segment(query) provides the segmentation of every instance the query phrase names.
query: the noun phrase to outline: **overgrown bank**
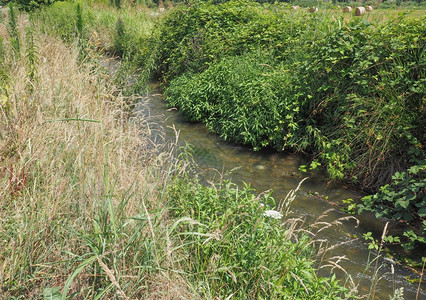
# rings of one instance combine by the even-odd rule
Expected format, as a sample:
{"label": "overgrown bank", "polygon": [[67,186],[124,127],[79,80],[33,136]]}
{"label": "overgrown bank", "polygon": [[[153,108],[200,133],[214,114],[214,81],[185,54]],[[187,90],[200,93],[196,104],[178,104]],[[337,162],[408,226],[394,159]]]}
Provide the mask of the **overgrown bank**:
{"label": "overgrown bank", "polygon": [[[274,200],[268,195],[256,195],[248,188],[240,189],[229,183],[219,183],[215,186],[205,187],[185,177],[186,163],[175,158],[172,152],[159,155],[152,145],[143,120],[128,111],[129,99],[123,96],[121,88],[100,65],[101,58],[94,49],[98,44],[87,42],[81,35],[87,27],[85,8],[71,3],[57,3],[40,18],[34,15],[30,18],[13,10],[0,24],[0,111],[3,116],[0,120],[0,244],[0,295],[9,299],[106,298],[143,299],[176,298],[195,299],[236,297],[265,298],[337,299],[349,297],[350,293],[334,278],[321,278],[316,273],[314,257],[320,251],[311,235],[291,221],[283,223],[264,214],[266,209],[276,208]],[[53,23],[38,23],[47,20],[53,21],[58,25],[65,23],[71,27],[55,27]],[[348,287],[355,293],[356,283],[348,282]]]}
{"label": "overgrown bank", "polygon": [[167,100],[171,106],[177,107],[190,120],[205,123],[208,128],[225,139],[248,145],[256,150],[265,147],[271,147],[279,151],[296,151],[308,154],[312,157],[312,168],[322,165],[332,178],[345,179],[376,195],[365,199],[359,206],[360,210],[374,210],[378,215],[405,221],[415,228],[405,234],[406,247],[412,247],[416,241],[424,244],[426,231],[425,160],[425,108],[424,104],[425,68],[425,17],[411,18],[401,15],[383,20],[353,18],[346,23],[341,16],[327,12],[313,14],[283,10],[265,9],[259,4],[248,2],[228,2],[220,5],[200,3],[179,7],[165,17],[159,30],[153,60],[158,61],[157,75],[165,81]]}

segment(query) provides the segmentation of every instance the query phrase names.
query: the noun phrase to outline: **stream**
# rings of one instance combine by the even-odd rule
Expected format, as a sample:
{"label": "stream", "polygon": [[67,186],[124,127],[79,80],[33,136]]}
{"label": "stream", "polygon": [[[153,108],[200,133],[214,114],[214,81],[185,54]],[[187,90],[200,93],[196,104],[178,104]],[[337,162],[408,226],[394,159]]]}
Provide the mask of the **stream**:
{"label": "stream", "polygon": [[[282,200],[291,189],[295,189],[303,178],[309,177],[301,186],[291,207],[290,218],[303,218],[307,227],[325,212],[330,211],[320,220],[330,223],[345,219],[320,233],[316,238],[327,238],[330,246],[339,245],[328,252],[319,265],[328,265],[327,260],[334,257],[333,261],[337,262],[343,268],[335,267],[332,272],[345,281],[345,272],[351,276],[361,296],[370,292],[374,271],[376,255],[370,251],[362,235],[367,232],[372,232],[376,239],[380,239],[387,220],[377,219],[370,212],[357,217],[359,224],[348,214],[341,210],[342,200],[359,198],[363,194],[336,181],[328,181],[326,174],[319,171],[305,173],[299,172],[299,166],[309,162],[300,155],[267,151],[254,152],[249,148],[222,141],[216,135],[209,132],[203,124],[186,122],[176,109],[169,109],[157,84],[151,84],[149,93],[140,97],[134,111],[137,117],[147,121],[141,122],[151,130],[151,138],[155,143],[162,144],[175,141],[178,132],[178,143],[182,146],[190,144],[193,150],[193,157],[200,169],[199,176],[205,179],[222,176],[241,186],[246,183],[255,189],[257,193],[272,190],[272,196],[278,201]],[[395,289],[404,287],[404,299],[415,299],[419,282],[410,283],[406,278],[419,279],[419,274],[386,258],[380,258],[377,276],[378,280],[375,299],[389,299]],[[417,299],[426,299],[426,280],[422,281],[422,290]],[[108,61],[106,66],[110,71],[117,68],[118,60]],[[319,275],[331,276],[330,267],[319,270]],[[398,230],[399,222],[390,222],[389,226],[390,230]]]}

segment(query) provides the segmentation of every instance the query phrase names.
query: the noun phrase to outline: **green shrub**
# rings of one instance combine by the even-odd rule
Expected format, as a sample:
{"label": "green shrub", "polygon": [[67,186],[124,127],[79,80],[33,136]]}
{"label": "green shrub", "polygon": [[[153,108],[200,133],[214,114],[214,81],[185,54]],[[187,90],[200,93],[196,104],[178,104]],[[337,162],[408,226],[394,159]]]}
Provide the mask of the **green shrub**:
{"label": "green shrub", "polygon": [[424,151],[413,151],[425,142],[424,129],[424,106],[423,102],[425,79],[425,61],[423,57],[425,18],[418,20],[400,19],[374,26],[359,21],[351,23],[318,42],[312,50],[312,56],[304,63],[297,82],[302,107],[308,126],[315,126],[320,133],[321,138],[315,144],[319,158],[326,163],[328,171],[333,177],[352,178],[365,189],[376,190],[382,185],[390,182],[392,174],[396,171],[402,171],[411,165],[410,160],[415,152],[417,158],[422,158]]}
{"label": "green shrub", "polygon": [[160,34],[155,37],[159,39],[157,46],[158,50],[157,58],[159,74],[166,82],[173,78],[186,72],[195,73],[205,70],[211,64],[225,57],[239,55],[257,50],[265,51],[285,60],[288,50],[295,46],[305,42],[310,38],[300,39],[300,35],[313,36],[320,34],[326,34],[329,20],[319,17],[311,16],[304,18],[305,12],[295,13],[303,17],[293,17],[292,13],[281,10],[277,11],[267,10],[257,3],[245,1],[232,1],[217,5],[208,3],[198,2],[190,6],[181,6],[175,9],[165,17],[160,26]]}
{"label": "green shrub", "polygon": [[268,64],[270,60],[266,57],[261,58],[257,55],[247,55],[239,57],[232,57],[212,66],[204,72],[193,76],[185,75],[172,80],[166,92],[167,100],[171,106],[176,106],[187,119],[193,121],[200,121],[206,124],[210,130],[217,133],[225,140],[230,140],[251,146],[255,149],[268,146],[281,150],[285,142],[298,127],[299,109],[298,104],[291,101],[289,89],[292,79],[290,75],[286,76],[282,74],[282,70],[275,68]]}
{"label": "green shrub", "polygon": [[407,230],[403,235],[406,239],[402,239],[404,248],[412,249],[416,242],[426,244],[426,165],[426,161],[423,160],[409,168],[406,172],[396,172],[392,177],[392,182],[381,187],[378,193],[362,198],[362,203],[357,205],[360,213],[364,210],[376,211],[376,217],[386,217],[407,222],[412,225],[414,229]]}
{"label": "green shrub", "polygon": [[[255,149],[273,147],[278,150],[294,149],[307,153],[324,166],[332,178],[345,179],[355,183],[365,190],[376,193],[383,186],[381,195],[370,199],[364,208],[382,210],[384,206],[399,219],[398,210],[420,222],[425,218],[415,209],[408,208],[424,204],[424,192],[411,195],[410,206],[400,206],[395,194],[383,200],[388,188],[405,191],[414,189],[410,178],[396,183],[394,174],[410,174],[409,170],[425,159],[424,87],[426,82],[424,52],[425,18],[411,19],[400,16],[381,23],[371,24],[365,20],[352,20],[346,23],[319,15],[308,17],[303,14],[269,14],[265,20],[255,4],[230,3],[210,7],[206,4],[180,9],[165,22],[167,40],[161,41],[160,69],[165,80],[169,85],[166,90],[167,100],[171,106],[177,106],[188,120],[202,122],[224,139],[249,145]],[[235,35],[235,39],[227,36],[228,31]],[[222,15],[220,21],[212,17]],[[213,12],[208,17],[205,10]],[[220,46],[212,47],[213,41]],[[247,11],[241,8],[248,5]]]}
{"label": "green shrub", "polygon": [[35,9],[42,8],[43,6],[50,5],[59,0],[15,0],[11,2],[14,2],[21,8],[26,11],[34,10]]}
{"label": "green shrub", "polygon": [[[424,43],[421,37],[425,21],[399,19],[392,23],[374,26],[354,21],[346,27],[336,28],[326,36],[319,37],[312,47],[312,34],[297,34],[298,38],[289,38],[286,46],[257,56],[254,60],[248,56],[226,59],[214,64],[204,72],[202,67],[188,68],[190,60],[186,56],[187,66],[186,75],[171,81],[166,93],[170,105],[178,107],[189,120],[205,122],[211,130],[220,134],[222,138],[236,141],[256,148],[272,146],[279,150],[288,147],[311,153],[323,163],[333,178],[346,178],[356,182],[366,189],[373,190],[389,182],[395,170],[402,171],[410,165],[412,149],[417,148],[425,142],[421,129],[424,125],[422,102],[425,70],[422,51]],[[420,151],[416,156],[420,159],[424,152]],[[194,58],[197,63],[201,58]]]}

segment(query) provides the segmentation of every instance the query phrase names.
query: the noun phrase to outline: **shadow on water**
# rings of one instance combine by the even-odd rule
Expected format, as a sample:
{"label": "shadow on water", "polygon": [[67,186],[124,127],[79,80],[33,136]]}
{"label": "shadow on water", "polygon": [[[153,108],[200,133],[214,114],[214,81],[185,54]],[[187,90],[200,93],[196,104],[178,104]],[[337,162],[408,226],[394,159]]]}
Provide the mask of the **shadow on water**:
{"label": "shadow on water", "polygon": [[[328,182],[326,175],[319,172],[304,174],[299,171],[299,166],[307,163],[306,159],[299,155],[269,151],[254,152],[251,149],[222,141],[214,134],[210,133],[203,124],[186,122],[176,109],[168,109],[157,84],[151,84],[151,92],[140,98],[134,110],[140,124],[149,130],[152,142],[157,145],[167,145],[170,141],[177,142],[181,146],[191,145],[194,160],[199,168],[199,175],[207,180],[213,178],[231,179],[237,184],[247,183],[259,193],[271,189],[274,197],[277,201],[284,199],[288,192],[296,187],[304,177],[310,176],[303,184],[291,206],[291,218],[301,218],[307,226],[311,226],[318,220],[336,224],[317,235],[317,239],[326,238],[330,245],[340,245],[327,252],[327,257],[322,258],[319,267],[329,265],[329,261],[336,262],[343,268],[321,268],[320,275],[329,276],[332,272],[344,280],[346,273],[351,276],[355,284],[359,284],[359,291],[361,295],[369,293],[374,273],[374,255],[370,257],[370,252],[362,237],[364,233],[371,231],[379,239],[387,220],[373,218],[374,214],[366,213],[358,217],[359,223],[341,210],[341,201],[350,198],[355,199],[361,197],[361,193],[336,182]],[[410,284],[405,277],[418,278],[411,270],[396,264],[391,260],[383,258],[379,262],[378,276],[379,280],[376,289],[376,299],[388,299],[396,288],[404,287],[404,299],[415,299],[418,283]],[[119,60],[106,60],[102,63],[112,74],[117,71]],[[426,299],[426,285],[424,281],[418,299]],[[391,223],[389,227],[397,227],[398,223]]]}

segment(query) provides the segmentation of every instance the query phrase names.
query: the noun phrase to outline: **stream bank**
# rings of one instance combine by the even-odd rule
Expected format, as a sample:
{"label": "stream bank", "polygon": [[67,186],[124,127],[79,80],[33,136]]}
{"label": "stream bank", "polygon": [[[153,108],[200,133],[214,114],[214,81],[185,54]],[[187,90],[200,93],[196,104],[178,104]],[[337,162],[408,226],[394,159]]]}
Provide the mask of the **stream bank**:
{"label": "stream bank", "polygon": [[[135,113],[142,118],[149,116],[149,127],[152,133],[152,139],[160,143],[175,141],[177,132],[179,144],[183,147],[189,144],[193,151],[193,158],[199,167],[199,176],[208,180],[212,178],[221,179],[228,179],[240,185],[249,184],[259,193],[269,190],[273,191],[272,196],[278,201],[284,198],[290,190],[295,188],[306,175],[299,171],[299,166],[307,163],[306,159],[299,155],[269,151],[254,152],[246,147],[240,146],[220,140],[218,136],[209,132],[203,124],[187,122],[177,110],[169,109],[157,84],[150,84],[150,92],[141,98],[135,109]],[[356,281],[360,282],[361,294],[368,293],[373,275],[374,264],[372,265],[374,254],[368,250],[368,246],[361,235],[372,231],[376,236],[380,236],[386,223],[385,219],[376,219],[372,213],[365,213],[360,216],[356,216],[359,220],[359,225],[347,214],[341,211],[341,201],[349,198],[356,199],[363,195],[359,191],[348,188],[335,181],[328,182],[326,174],[317,171],[309,174],[309,179],[303,183],[295,201],[291,205],[292,217],[302,219],[308,224],[312,224],[320,217],[324,222],[333,223],[337,225],[321,232],[318,237],[326,238],[331,245],[342,244],[331,251],[329,255],[339,258],[339,264]],[[378,291],[378,299],[386,299],[393,294],[395,288],[403,287],[405,299],[415,299],[418,283],[409,284],[407,278],[419,278],[417,274],[387,258],[380,259]],[[390,222],[390,228],[396,228],[401,225],[396,222]],[[344,273],[337,268],[333,270],[344,279]],[[332,275],[325,273],[320,271],[321,276]],[[426,292],[421,292],[420,297],[426,296]],[[422,288],[426,289],[426,284],[422,283]]]}

